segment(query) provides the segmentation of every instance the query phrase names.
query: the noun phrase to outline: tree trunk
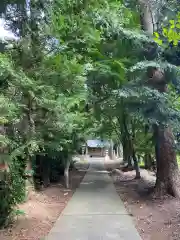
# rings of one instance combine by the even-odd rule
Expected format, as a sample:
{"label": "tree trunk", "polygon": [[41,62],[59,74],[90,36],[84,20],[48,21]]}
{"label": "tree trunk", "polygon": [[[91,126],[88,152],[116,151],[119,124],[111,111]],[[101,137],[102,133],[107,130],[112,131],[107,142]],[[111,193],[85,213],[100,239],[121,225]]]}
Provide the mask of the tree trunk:
{"label": "tree trunk", "polygon": [[117,158],[121,158],[122,157],[121,150],[121,146],[123,146],[119,144],[118,146],[117,144]]}
{"label": "tree trunk", "polygon": [[127,119],[124,114],[123,120],[124,134],[125,151],[126,156],[126,160],[128,164],[127,168],[128,166],[128,168],[132,168],[132,151],[131,138],[128,128],[127,121]]}
{"label": "tree trunk", "polygon": [[126,163],[128,158],[127,153],[127,151],[126,142],[124,142],[122,143],[123,149],[123,162]]}
{"label": "tree trunk", "polygon": [[[145,169],[151,169],[152,165],[152,161],[151,156],[149,153],[145,152],[144,159]],[[149,127],[146,123],[145,128],[145,138],[147,136],[149,128]],[[148,145],[148,142],[147,143]]]}
{"label": "tree trunk", "polygon": [[134,148],[133,147],[132,153],[134,164],[134,168],[136,172],[135,180],[136,179],[140,179],[141,178],[139,165],[138,164],[138,160],[137,160]]}
{"label": "tree trunk", "polygon": [[45,188],[49,186],[50,184],[50,164],[49,160],[50,161],[47,155],[45,156],[43,156],[42,159],[42,164],[41,162],[42,166],[42,179],[43,185]]}
{"label": "tree trunk", "polygon": [[127,164],[128,167],[132,167],[132,157],[131,152],[132,154],[131,148],[131,144],[129,138],[129,132],[126,131],[126,136],[124,131],[123,135],[124,133],[124,135],[122,139],[123,155],[123,162]]}
{"label": "tree trunk", "polygon": [[131,151],[129,143],[129,140],[124,143],[123,144],[123,160],[125,164],[127,164],[128,167],[132,167],[132,160]]}
{"label": "tree trunk", "polygon": [[33,178],[34,186],[35,190],[40,191],[42,188],[42,181],[41,166],[41,156],[37,154],[35,157],[34,168],[34,173]]}
{"label": "tree trunk", "polygon": [[[174,142],[174,138],[170,127],[164,127],[160,125],[158,126],[154,126],[154,137],[156,142],[155,145],[155,149],[157,165],[157,169],[155,189],[155,193],[159,196],[166,194],[170,194],[176,197],[180,197],[180,190],[179,185],[180,179],[177,161],[176,160],[176,153],[174,147],[173,148]],[[141,11],[141,19],[142,29],[150,34],[153,34],[153,28],[152,9],[148,1],[139,0]],[[160,69],[150,69],[151,74],[152,72],[151,78],[148,83],[154,88],[161,92],[167,91],[167,87],[166,85],[164,72],[163,74]],[[147,75],[148,77],[148,70]],[[158,79],[157,77],[158,74]]]}
{"label": "tree trunk", "polygon": [[67,160],[65,169],[64,170],[64,174],[65,186],[68,190],[69,186],[69,174],[70,160]]}
{"label": "tree trunk", "polygon": [[145,165],[145,169],[151,169],[153,164],[151,156],[149,153],[145,153],[144,160]]}
{"label": "tree trunk", "polygon": [[180,177],[178,166],[176,158],[176,153],[173,147],[174,143],[174,137],[170,128],[164,128],[164,129],[157,126],[155,126],[154,129],[154,133],[156,144],[155,148],[156,152],[157,170],[157,177],[156,181],[155,190],[156,195],[161,196],[165,194],[169,194],[175,197],[180,197],[180,187],[179,183]]}
{"label": "tree trunk", "polygon": [[134,163],[134,170],[135,168],[136,174],[135,179],[139,179],[141,178],[139,165],[138,162],[135,151],[134,143],[135,137],[135,130],[133,121],[131,122],[132,130],[132,134],[130,142],[131,152]]}
{"label": "tree trunk", "polygon": [[110,141],[109,154],[110,159],[113,159],[113,143],[112,138]]}
{"label": "tree trunk", "polygon": [[128,168],[131,168],[132,166],[132,158],[130,154],[128,156]]}

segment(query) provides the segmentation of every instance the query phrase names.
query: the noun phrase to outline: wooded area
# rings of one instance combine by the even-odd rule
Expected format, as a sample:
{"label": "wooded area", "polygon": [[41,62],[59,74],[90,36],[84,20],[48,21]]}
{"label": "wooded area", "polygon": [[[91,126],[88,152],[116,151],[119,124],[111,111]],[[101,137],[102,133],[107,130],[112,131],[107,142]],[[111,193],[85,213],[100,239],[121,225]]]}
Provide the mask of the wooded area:
{"label": "wooded area", "polygon": [[[177,160],[179,150],[180,114],[180,85],[179,81],[180,49],[180,17],[178,0],[139,1],[131,0],[38,0],[0,0],[0,14],[5,23],[5,28],[14,33],[14,39],[1,40],[0,49],[0,160],[5,168],[1,171],[0,204],[0,226],[4,225],[17,203],[24,201],[26,193],[26,179],[32,175],[35,188],[40,191],[42,185],[47,186],[53,181],[57,181],[59,176],[65,174],[67,188],[69,186],[68,177],[69,168],[73,165],[72,156],[76,153],[87,138],[97,136],[103,138],[112,139],[117,146],[121,143],[123,147],[123,158],[127,169],[136,168],[136,178],[140,178],[139,162],[142,158],[146,169],[156,168],[156,183],[152,191],[154,195],[159,196],[167,194],[180,198],[180,178]],[[32,166],[32,174],[27,170],[28,165]]]}

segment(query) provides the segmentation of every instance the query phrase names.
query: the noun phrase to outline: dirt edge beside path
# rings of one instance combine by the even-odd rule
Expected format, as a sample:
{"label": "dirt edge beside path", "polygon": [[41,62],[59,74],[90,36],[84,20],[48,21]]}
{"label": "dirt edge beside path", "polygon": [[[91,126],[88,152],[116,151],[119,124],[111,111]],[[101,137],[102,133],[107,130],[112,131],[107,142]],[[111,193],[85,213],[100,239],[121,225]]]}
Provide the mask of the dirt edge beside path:
{"label": "dirt edge beside path", "polygon": [[[134,180],[135,174],[134,170],[126,173],[121,172],[121,173],[110,174],[113,180],[116,190],[124,204],[129,213],[133,216],[136,227],[142,239],[143,240],[175,240],[180,239],[180,200],[167,196],[164,200],[156,199],[152,199],[147,193],[148,188],[154,185],[155,177],[153,173],[145,170],[141,170],[142,179],[138,180]],[[106,167],[109,169],[109,166]]]}
{"label": "dirt edge beside path", "polygon": [[33,191],[30,192],[28,199],[28,201],[23,204],[19,205],[19,209],[25,212],[25,216],[20,216],[14,223],[13,225],[7,228],[0,231],[0,240],[39,240],[44,238],[49,232],[59,216],[65,207],[82,180],[86,172],[87,171],[79,171],[74,169],[70,173],[70,190],[65,189],[61,183],[55,184],[49,187],[38,193]]}

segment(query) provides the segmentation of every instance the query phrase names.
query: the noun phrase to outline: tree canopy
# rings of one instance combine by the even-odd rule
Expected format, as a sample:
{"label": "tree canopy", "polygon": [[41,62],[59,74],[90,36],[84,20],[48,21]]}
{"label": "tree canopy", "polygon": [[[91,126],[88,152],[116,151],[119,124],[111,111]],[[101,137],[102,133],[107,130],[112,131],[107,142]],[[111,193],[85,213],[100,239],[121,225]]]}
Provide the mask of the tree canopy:
{"label": "tree canopy", "polygon": [[[5,27],[15,35],[14,39],[1,42],[0,65],[0,136],[1,162],[6,162],[10,167],[10,172],[20,170],[18,177],[23,179],[27,163],[39,159],[39,155],[43,155],[42,164],[46,166],[44,158],[48,158],[51,163],[56,157],[63,166],[64,170],[68,170],[71,156],[79,150],[81,144],[91,135],[112,139],[116,145],[122,143],[124,163],[135,167],[138,179],[140,175],[138,165],[138,158],[143,158],[148,166],[155,162],[157,166],[157,180],[155,188],[160,194],[167,192],[175,196],[180,196],[174,176],[179,177],[176,155],[178,151],[178,146],[173,136],[179,133],[180,120],[179,103],[179,67],[180,62],[179,49],[179,41],[180,17],[178,11],[178,1],[170,1],[160,0],[156,1],[86,0],[60,0],[52,1],[48,0],[40,1],[10,0],[0,2],[0,13],[5,22]],[[172,14],[176,8],[176,18]]]}

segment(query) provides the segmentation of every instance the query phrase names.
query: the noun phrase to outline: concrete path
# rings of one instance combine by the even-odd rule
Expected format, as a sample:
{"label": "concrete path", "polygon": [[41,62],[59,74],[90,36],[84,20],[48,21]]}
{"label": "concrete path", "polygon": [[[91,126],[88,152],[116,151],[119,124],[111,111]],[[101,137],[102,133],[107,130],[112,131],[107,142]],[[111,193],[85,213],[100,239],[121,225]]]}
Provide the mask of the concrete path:
{"label": "concrete path", "polygon": [[125,208],[116,191],[112,181],[108,174],[105,170],[103,161],[96,159],[92,159],[90,167],[83,180],[80,186],[77,190],[61,215],[54,226],[46,239],[49,240],[139,240],[141,239],[133,223],[131,218],[128,214]]}

